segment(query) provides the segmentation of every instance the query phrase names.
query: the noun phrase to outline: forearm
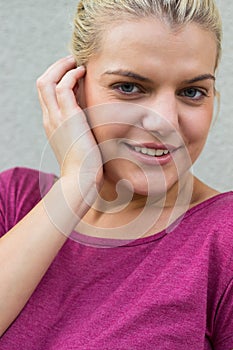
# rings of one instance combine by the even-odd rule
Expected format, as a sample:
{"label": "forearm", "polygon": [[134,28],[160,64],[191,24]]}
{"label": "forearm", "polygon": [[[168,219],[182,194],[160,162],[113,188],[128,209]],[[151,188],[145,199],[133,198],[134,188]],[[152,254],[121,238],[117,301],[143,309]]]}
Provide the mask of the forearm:
{"label": "forearm", "polygon": [[81,217],[83,217],[88,209],[88,207],[83,201],[81,195],[77,196],[77,191],[75,191],[69,183],[65,184],[65,188],[61,189],[61,181],[59,180],[52,188],[45,197],[37,206],[32,209],[28,215],[6,234],[0,239],[0,336],[4,332],[17,316],[20,312],[28,300],[48,268],[58,252],[66,241],[68,236],[78,223]]}

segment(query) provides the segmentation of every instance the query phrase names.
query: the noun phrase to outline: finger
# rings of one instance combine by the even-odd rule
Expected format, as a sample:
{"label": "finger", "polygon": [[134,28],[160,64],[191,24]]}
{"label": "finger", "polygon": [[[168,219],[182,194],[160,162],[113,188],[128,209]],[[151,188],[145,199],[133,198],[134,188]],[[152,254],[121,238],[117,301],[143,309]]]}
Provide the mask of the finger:
{"label": "finger", "polygon": [[47,109],[50,114],[57,114],[59,110],[59,107],[57,102],[56,89],[57,84],[68,71],[76,66],[74,58],[69,56],[69,57],[61,59],[50,67],[37,81],[37,87],[41,97]]}
{"label": "finger", "polygon": [[44,116],[48,115],[48,110],[44,103],[43,99],[39,90],[38,91],[38,96],[39,100],[43,115]]}
{"label": "finger", "polygon": [[56,88],[57,98],[58,103],[61,113],[61,115],[65,117],[72,116],[81,110],[77,102],[76,96],[74,91],[77,90],[78,86],[78,81],[83,77],[84,77],[86,71],[84,66],[83,66],[78,67],[78,68],[71,70],[65,74],[65,75],[57,86]]}
{"label": "finger", "polygon": [[41,96],[40,92],[38,90],[38,94],[41,107],[43,116],[43,125],[47,136],[49,136],[50,132],[50,120],[48,111],[45,105]]}
{"label": "finger", "polygon": [[73,56],[68,56],[66,57],[61,59],[56,62],[49,67],[42,76],[43,78],[48,79],[54,83],[56,84],[60,81],[67,71],[68,71],[75,68],[76,66],[76,62]]}

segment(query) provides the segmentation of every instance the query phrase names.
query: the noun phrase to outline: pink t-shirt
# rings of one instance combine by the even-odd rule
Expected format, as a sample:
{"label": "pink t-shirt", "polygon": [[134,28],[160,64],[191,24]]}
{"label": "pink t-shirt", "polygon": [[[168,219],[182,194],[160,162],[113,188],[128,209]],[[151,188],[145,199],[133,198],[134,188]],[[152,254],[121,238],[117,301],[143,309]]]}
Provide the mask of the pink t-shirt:
{"label": "pink t-shirt", "polygon": [[[179,224],[169,233],[163,231],[150,237],[140,238],[127,244],[111,248],[94,247],[81,244],[69,239],[60,251],[25,307],[0,340],[0,350],[112,350],[200,350],[204,349],[227,350],[233,349],[233,191],[213,197],[189,210]],[[4,234],[22,218],[41,198],[39,186],[39,172],[35,170],[16,168],[0,174],[0,236]],[[40,179],[43,195],[49,190],[54,180],[54,175],[40,173]]]}

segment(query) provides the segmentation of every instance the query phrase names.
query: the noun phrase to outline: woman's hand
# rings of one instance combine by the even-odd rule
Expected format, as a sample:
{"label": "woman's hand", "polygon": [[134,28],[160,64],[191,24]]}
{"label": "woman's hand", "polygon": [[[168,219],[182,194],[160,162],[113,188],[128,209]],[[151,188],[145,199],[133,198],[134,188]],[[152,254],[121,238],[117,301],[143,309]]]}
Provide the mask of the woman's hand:
{"label": "woman's hand", "polygon": [[78,89],[78,82],[85,74],[85,67],[76,68],[75,61],[71,57],[62,59],[49,68],[42,77],[38,79],[38,89],[41,106],[43,111],[44,125],[47,136],[61,167],[61,177],[51,188],[39,203],[20,221],[7,233],[1,238],[0,251],[0,311],[0,338],[24,307],[43,276],[70,234],[85,215],[97,197],[96,187],[100,186],[102,179],[102,161],[98,146],[88,124],[84,113],[78,105],[75,94]]}
{"label": "woman's hand", "polygon": [[61,178],[79,179],[82,187],[82,193],[84,193],[93,185],[100,187],[103,176],[101,155],[93,134],[89,126],[84,112],[78,104],[76,94],[79,88],[79,80],[85,76],[85,68],[81,66],[77,68],[73,57],[69,56],[60,60],[51,66],[37,81],[38,92],[43,114],[43,119],[45,131],[51,146],[60,165],[61,173]]}

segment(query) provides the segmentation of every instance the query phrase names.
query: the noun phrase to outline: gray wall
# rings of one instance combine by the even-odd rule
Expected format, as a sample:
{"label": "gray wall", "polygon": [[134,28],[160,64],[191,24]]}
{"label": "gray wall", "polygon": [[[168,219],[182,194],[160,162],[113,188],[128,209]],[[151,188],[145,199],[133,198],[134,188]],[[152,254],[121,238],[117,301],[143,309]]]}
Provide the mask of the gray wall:
{"label": "gray wall", "polygon": [[[71,32],[72,17],[78,0],[41,0],[37,2],[30,0],[12,0],[6,1],[0,0],[0,17],[1,23],[0,40],[1,46],[0,65],[1,69],[0,86],[1,91],[0,96],[0,146],[1,150],[0,165],[0,170],[15,166],[22,166],[38,168],[48,171],[58,171],[55,161],[48,147],[44,150],[46,143],[46,138],[44,134],[41,119],[41,113],[37,97],[35,82],[38,76],[43,73],[46,68],[56,60],[68,54],[68,45]],[[217,87],[221,94],[221,109],[217,120],[211,132],[205,149],[200,159],[194,166],[194,173],[209,184],[221,191],[233,189],[232,175],[233,171],[233,163],[232,159],[233,151],[232,133],[233,127],[233,67],[232,63],[233,51],[233,0],[217,0],[223,18],[224,30],[224,47],[222,63],[218,73]]]}

